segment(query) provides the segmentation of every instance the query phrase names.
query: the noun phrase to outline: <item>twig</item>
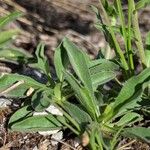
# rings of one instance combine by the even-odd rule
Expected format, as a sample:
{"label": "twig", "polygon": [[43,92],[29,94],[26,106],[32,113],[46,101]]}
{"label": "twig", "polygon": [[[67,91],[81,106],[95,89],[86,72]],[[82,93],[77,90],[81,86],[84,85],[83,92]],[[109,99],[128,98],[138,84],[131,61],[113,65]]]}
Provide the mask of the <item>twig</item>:
{"label": "twig", "polygon": [[8,88],[1,92],[0,91],[0,96],[1,96],[11,91],[16,88],[20,85],[24,83],[24,80],[20,80],[22,81],[19,81]]}
{"label": "twig", "polygon": [[53,141],[55,141],[60,143],[72,149],[73,150],[77,150],[77,149],[68,144],[67,143],[60,140],[59,140],[52,138],[50,139]]}
{"label": "twig", "polygon": [[116,150],[123,150],[127,148],[127,146],[128,146],[134,143],[135,142],[137,141],[135,140],[130,141],[129,143],[125,144]]}

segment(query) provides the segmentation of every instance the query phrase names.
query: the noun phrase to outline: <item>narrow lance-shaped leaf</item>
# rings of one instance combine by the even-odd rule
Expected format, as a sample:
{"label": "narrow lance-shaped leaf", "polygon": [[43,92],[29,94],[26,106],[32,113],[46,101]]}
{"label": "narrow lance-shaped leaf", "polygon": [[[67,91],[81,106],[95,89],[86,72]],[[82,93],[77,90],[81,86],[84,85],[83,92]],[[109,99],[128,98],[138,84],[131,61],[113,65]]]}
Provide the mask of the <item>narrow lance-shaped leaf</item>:
{"label": "narrow lance-shaped leaf", "polygon": [[1,45],[7,42],[11,39],[12,39],[13,36],[17,35],[20,31],[17,29],[13,30],[15,29],[11,30],[0,32],[0,45]]}
{"label": "narrow lance-shaped leaf", "polygon": [[121,126],[133,124],[135,122],[142,120],[142,117],[138,114],[134,112],[129,112],[125,114],[118,122],[114,123],[116,126]]}
{"label": "narrow lance-shaped leaf", "polygon": [[46,87],[46,85],[40,83],[33,79],[29,77],[17,74],[6,74],[2,76],[0,78],[0,95],[1,95],[5,96],[4,95],[8,97],[23,97],[27,96],[26,94],[28,89],[32,87],[34,89],[40,89],[40,88],[44,90],[49,89],[49,94],[53,93],[51,89]]}
{"label": "narrow lance-shaped leaf", "polygon": [[82,82],[86,89],[88,90],[91,101],[94,110],[96,108],[96,112],[97,116],[99,113],[99,111],[96,107],[96,101],[94,95],[91,79],[89,71],[87,62],[88,62],[87,58],[83,52],[81,51],[72,43],[66,38],[63,41],[61,46],[56,50],[55,59],[55,65],[57,74],[61,80],[63,76],[62,71],[68,70],[67,65],[68,67],[68,59],[72,67],[76,74]]}
{"label": "narrow lance-shaped leaf", "polygon": [[150,4],[150,0],[141,0],[137,2],[135,8],[136,11],[145,7]]}
{"label": "narrow lance-shaped leaf", "polygon": [[67,67],[69,63],[68,57],[66,53],[62,43],[56,48],[54,56],[54,63],[57,76],[61,82],[62,82],[64,78],[63,77],[63,71],[66,67],[67,69]]}
{"label": "narrow lance-shaped leaf", "polygon": [[80,85],[79,84],[74,77],[70,74],[66,72],[64,72],[65,78],[69,83],[70,84],[72,89],[75,91],[75,95],[76,95],[81,105],[85,108],[92,118],[96,118],[96,116],[97,114],[98,116],[97,111],[99,111],[97,105],[94,104],[92,99],[90,95],[89,94],[88,90]]}
{"label": "narrow lance-shaped leaf", "polygon": [[[104,114],[105,114],[104,117],[105,115],[105,120],[107,120],[107,121],[111,119],[118,113],[120,113],[121,109],[129,103],[130,103],[134,100],[135,101],[139,100],[139,96],[141,96],[142,88],[142,86],[143,82],[150,79],[150,68],[146,68],[146,69],[142,71],[139,75],[135,76],[134,76],[127,81],[124,85],[122,89],[119,94],[115,100],[115,102],[109,107],[111,108],[107,107],[106,108]],[[136,88],[137,86],[137,90]]]}
{"label": "narrow lance-shaped leaf", "polygon": [[8,61],[10,60],[11,61],[16,61],[20,63],[27,63],[27,62],[31,57],[32,59],[32,55],[31,55],[27,52],[26,52],[21,49],[15,49],[7,48],[3,48],[1,49],[0,50],[0,59]]}
{"label": "narrow lance-shaped leaf", "polygon": [[142,84],[146,79],[150,79],[150,68],[146,68],[148,69],[143,70],[140,74],[129,79],[124,85],[121,91],[115,100],[114,108],[115,107],[119,105],[125,101],[133,95],[136,89],[135,88],[138,84]]}
{"label": "narrow lance-shaped leaf", "polygon": [[106,83],[111,80],[115,78],[116,77],[116,73],[112,71],[101,71],[101,72],[91,75],[92,82],[93,88],[94,89],[96,90],[98,86],[99,86]]}
{"label": "narrow lance-shaped leaf", "polygon": [[17,11],[13,12],[7,15],[0,18],[0,28],[1,28],[10,22],[11,22],[21,16],[22,16],[22,13]]}
{"label": "narrow lance-shaped leaf", "polygon": [[24,119],[25,117],[29,117],[33,115],[33,111],[32,107],[28,106],[25,106],[23,107],[18,110],[10,117],[8,125],[9,125],[9,127],[10,129],[12,125],[18,121],[20,121]]}
{"label": "narrow lance-shaped leaf", "polygon": [[[57,119],[56,117],[50,114],[46,115],[39,115],[38,117],[38,115],[30,117],[25,118],[22,120],[15,123],[11,125],[11,130],[15,131],[28,132],[46,131],[57,129],[61,129],[63,126]],[[64,117],[62,116],[61,116],[59,117]]]}
{"label": "narrow lance-shaped leaf", "polygon": [[15,74],[6,74],[0,77],[0,82],[1,86],[0,89],[3,90],[12,84],[18,81],[23,81],[29,86],[31,86],[36,89],[39,88],[45,88],[45,89],[47,88],[44,84],[40,83],[33,79],[29,77],[23,75]]}
{"label": "narrow lance-shaped leaf", "polygon": [[73,118],[81,125],[85,125],[84,124],[92,122],[92,120],[90,116],[87,114],[89,113],[87,113],[78,106],[74,104],[70,103],[66,101],[67,102],[64,102],[62,106],[72,117]]}
{"label": "narrow lance-shaped leaf", "polygon": [[93,91],[91,81],[90,75],[86,61],[83,53],[72,43],[66,38],[65,38],[63,42],[63,45],[66,51],[70,62],[75,72],[81,80],[86,87],[87,87],[89,91]]}
{"label": "narrow lance-shaped leaf", "polygon": [[134,127],[130,128],[125,128],[123,133],[121,134],[127,137],[136,138],[141,139],[141,140],[150,144],[150,128],[138,127]]}

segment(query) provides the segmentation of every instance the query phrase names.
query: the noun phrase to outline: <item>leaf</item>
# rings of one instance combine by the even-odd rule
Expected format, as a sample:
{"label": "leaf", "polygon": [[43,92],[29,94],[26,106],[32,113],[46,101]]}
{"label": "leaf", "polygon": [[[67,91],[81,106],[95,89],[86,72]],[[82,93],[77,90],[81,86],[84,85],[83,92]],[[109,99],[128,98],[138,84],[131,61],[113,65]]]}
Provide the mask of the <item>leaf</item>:
{"label": "leaf", "polygon": [[66,100],[63,104],[63,106],[61,107],[65,108],[63,109],[69,113],[70,116],[71,114],[71,117],[75,119],[81,126],[83,126],[88,123],[93,121],[92,120],[91,118],[83,109],[76,105],[68,102]]}
{"label": "leaf", "polygon": [[139,75],[131,77],[124,85],[119,94],[115,100],[115,102],[114,107],[118,106],[123,103],[133,95],[136,89],[136,86],[143,83],[145,80],[150,78],[150,68],[146,68],[146,69],[142,71]]}
{"label": "leaf", "polygon": [[128,112],[129,111],[134,109],[135,108],[141,107],[140,106],[139,102],[140,103],[142,99],[142,95],[144,90],[140,89],[136,91],[132,97],[127,100],[124,104],[115,108],[114,115],[116,117],[118,117]]}
{"label": "leaf", "polygon": [[70,84],[72,89],[75,91],[75,95],[76,95],[80,103],[91,116],[91,117],[95,118],[95,115],[99,115],[99,109],[98,109],[96,101],[93,101],[92,97],[89,94],[88,90],[80,85],[74,77],[70,73],[64,72],[65,78],[69,83]]}
{"label": "leaf", "polygon": [[98,20],[102,18],[101,17],[99,13],[99,11],[97,7],[93,5],[91,5],[91,8],[94,13],[95,13]]}
{"label": "leaf", "polygon": [[22,13],[17,11],[13,12],[7,15],[0,18],[0,28],[1,28],[10,22],[12,22],[12,21],[17,19],[18,17],[22,16]]}
{"label": "leaf", "polygon": [[110,61],[105,59],[98,59],[96,60],[90,61],[88,66],[89,66],[90,73],[93,87],[94,91],[96,90],[98,86],[104,84],[113,79],[117,76],[117,72],[115,71],[119,70],[119,66],[113,62]]}
{"label": "leaf", "polygon": [[136,11],[145,7],[150,4],[150,0],[141,0],[137,2],[135,8]]}
{"label": "leaf", "polygon": [[137,121],[139,121],[143,118],[138,114],[133,112],[129,112],[125,114],[120,120],[115,123],[115,125],[120,126],[128,125],[132,124]]}
{"label": "leaf", "polygon": [[27,76],[16,74],[6,74],[0,77],[0,82],[1,86],[0,89],[3,90],[8,87],[12,84],[18,81],[24,81],[26,85],[27,84],[30,88],[31,86],[36,89],[41,88],[46,89],[47,87],[46,88],[45,84],[40,83],[33,79]]}
{"label": "leaf", "polygon": [[30,132],[45,131],[56,129],[61,129],[63,126],[57,119],[56,117],[50,114],[46,115],[39,115],[38,117],[38,115],[30,117],[25,118],[21,121],[19,121],[11,125],[11,130],[15,131],[26,132]]}
{"label": "leaf", "polygon": [[44,54],[44,45],[45,44],[42,43],[38,44],[35,54],[36,54],[36,57],[37,63],[30,64],[30,66],[41,70],[43,73],[47,75],[49,83],[52,85],[54,85],[54,82],[51,77],[50,68],[49,63],[47,58]]}
{"label": "leaf", "polygon": [[0,59],[8,60],[9,62],[9,60],[12,61],[16,61],[20,63],[27,63],[30,58],[32,58],[32,57],[29,53],[24,51],[21,49],[17,49],[3,48],[4,49],[0,49]]}
{"label": "leaf", "polygon": [[68,57],[65,52],[65,50],[62,43],[56,48],[54,56],[54,63],[57,76],[62,83],[63,80],[63,70],[68,66],[69,62]]}
{"label": "leaf", "polygon": [[[107,111],[107,106],[104,113],[104,117],[106,121],[110,120],[111,119],[119,113],[125,109],[127,109],[126,105],[127,105],[132,102],[135,101],[137,102],[140,98],[143,91],[142,86],[143,82],[147,80],[149,80],[150,76],[150,68],[146,68],[146,69],[142,71],[139,75],[131,77],[129,80],[127,80],[120,92],[118,96],[115,98],[115,102],[110,106],[108,104],[108,108],[109,108]],[[134,107],[134,105],[132,105],[132,110]],[[134,104],[133,102],[132,104]]]}
{"label": "leaf", "polygon": [[115,73],[111,71],[101,71],[101,72],[91,75],[92,83],[94,89],[96,90],[98,87],[99,86],[108,82],[116,77],[116,73]]}
{"label": "leaf", "polygon": [[88,89],[90,93],[93,91],[92,86],[90,75],[86,61],[86,60],[83,53],[71,42],[66,38],[63,41],[63,45],[66,51],[70,62],[75,72],[81,80],[87,89]]}
{"label": "leaf", "polygon": [[3,95],[4,96],[5,94],[6,97],[13,98],[23,98],[27,97],[27,92],[29,88],[30,87],[26,84],[21,84],[14,89]]}
{"label": "leaf", "polygon": [[32,97],[32,99],[31,104],[35,111],[43,111],[47,108],[48,108],[50,104],[50,100],[51,100],[49,96],[48,98],[49,94],[48,96],[49,92],[48,94],[49,91],[45,91],[40,90],[36,91]]}
{"label": "leaf", "polygon": [[[97,28],[95,29],[98,29],[99,31],[103,31],[104,32],[106,28],[108,31],[110,30],[108,26],[104,24],[97,23],[93,25]],[[112,30],[116,33],[120,33],[122,36],[121,26],[115,26],[117,25],[113,26],[112,25]]]}
{"label": "leaf", "polygon": [[12,30],[11,30],[0,32],[0,45],[1,45],[7,42],[11,39],[13,39],[11,38],[19,33],[19,30],[18,29],[14,29]]}
{"label": "leaf", "polygon": [[130,128],[125,128],[123,134],[124,136],[133,138],[137,138],[141,140],[150,144],[150,128],[138,127],[134,127]]}
{"label": "leaf", "polygon": [[119,66],[113,62],[105,59],[99,59],[91,61],[90,62],[88,66],[90,71],[90,74],[100,73],[98,72],[102,71],[115,71],[119,70]]}
{"label": "leaf", "polygon": [[48,89],[50,94],[51,93],[52,93],[51,89],[46,87],[46,85],[42,84],[31,78],[23,75],[15,74],[6,74],[0,77],[0,95],[6,95],[8,97],[17,97],[21,96],[22,97],[26,96],[25,94],[30,87],[32,87],[34,89],[40,89],[40,88],[44,90]]}
{"label": "leaf", "polygon": [[[78,49],[75,45],[66,38],[63,41],[61,46],[56,50],[55,61],[55,65],[57,74],[62,81],[63,72],[60,71],[62,71],[67,72],[65,71],[69,68],[66,68],[68,64],[68,61],[65,59],[68,58],[70,63],[74,70],[76,74],[82,82],[85,88],[84,89],[88,90],[89,94],[87,95],[90,97],[90,101],[93,107],[93,109],[95,108],[98,115],[98,110],[96,105],[96,101],[94,95],[92,84],[89,71],[87,62],[87,58],[83,52]],[[74,91],[75,90],[74,85],[71,84],[74,82],[78,88],[77,94],[80,98],[81,97],[80,93],[80,89],[79,86],[73,78],[72,80],[73,76],[72,78],[68,73],[65,73],[65,77],[66,76],[69,76],[65,78],[67,81],[70,82],[71,86],[73,86]],[[71,81],[68,81],[68,78],[69,77],[70,80]],[[66,57],[67,54],[68,57]],[[64,60],[64,65],[63,63]],[[63,57],[64,55],[65,57]],[[63,53],[63,56],[62,55]]]}
{"label": "leaf", "polygon": [[12,125],[18,121],[21,121],[26,117],[32,116],[33,113],[32,110],[33,112],[32,107],[28,106],[25,106],[23,107],[18,110],[10,117],[8,125],[9,125],[9,127],[10,129]]}

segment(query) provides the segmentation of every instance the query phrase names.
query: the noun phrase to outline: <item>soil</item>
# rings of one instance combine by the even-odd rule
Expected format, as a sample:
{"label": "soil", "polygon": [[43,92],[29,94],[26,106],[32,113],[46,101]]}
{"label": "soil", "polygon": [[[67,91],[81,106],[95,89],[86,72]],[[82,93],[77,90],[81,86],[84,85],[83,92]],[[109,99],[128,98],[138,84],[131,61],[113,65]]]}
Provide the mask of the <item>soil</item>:
{"label": "soil", "polygon": [[[79,0],[40,0],[0,0],[0,12],[2,15],[11,12],[15,10],[19,10],[24,13],[24,16],[16,21],[8,25],[7,28],[14,28],[18,27],[22,30],[22,34],[17,37],[13,44],[18,47],[22,48],[31,53],[34,54],[37,44],[42,40],[46,45],[46,53],[49,59],[50,65],[53,66],[53,54],[55,49],[63,38],[65,36],[67,36],[80,47],[84,50],[89,53],[92,58],[96,57],[98,50],[105,45],[104,35],[98,32],[93,25],[96,20],[94,13],[93,14],[89,6],[89,5],[93,4],[97,5],[97,0],[82,0],[82,2]],[[8,132],[6,125],[10,116],[15,110],[10,107],[5,108],[1,108],[0,113],[0,150],[70,150],[71,148],[65,145],[68,145],[74,147],[74,137],[68,138],[65,136],[62,143],[61,140],[57,146],[52,146],[51,141],[51,136],[43,136],[37,133],[30,133]],[[150,7],[146,7],[143,11],[140,11],[139,16],[140,28],[142,32],[143,37],[145,37],[150,28]],[[150,148],[146,143],[142,143],[136,140],[128,146],[128,149],[133,150],[149,150]],[[19,68],[18,66],[1,62],[0,67],[0,72],[11,72],[15,70],[17,72]],[[120,146],[131,142],[131,139],[123,139],[119,144]],[[81,146],[78,150],[84,149]]]}

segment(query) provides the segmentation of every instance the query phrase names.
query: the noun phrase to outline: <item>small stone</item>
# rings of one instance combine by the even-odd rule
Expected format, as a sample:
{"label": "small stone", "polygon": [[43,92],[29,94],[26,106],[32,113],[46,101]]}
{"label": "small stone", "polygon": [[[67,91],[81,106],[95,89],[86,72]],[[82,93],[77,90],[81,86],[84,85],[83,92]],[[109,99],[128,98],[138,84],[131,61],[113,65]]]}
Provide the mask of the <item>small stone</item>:
{"label": "small stone", "polygon": [[35,112],[34,111],[33,116],[42,115],[47,115],[48,113],[44,111],[42,112]]}
{"label": "small stone", "polygon": [[62,140],[63,136],[63,133],[64,132],[60,131],[56,133],[51,136],[52,141],[51,142],[52,146],[54,146],[58,144],[58,141]]}
{"label": "small stone", "polygon": [[39,131],[38,133],[44,136],[56,134],[59,130],[51,130],[47,131]]}
{"label": "small stone", "polygon": [[54,115],[58,115],[63,116],[63,114],[59,109],[52,105],[51,105],[45,110]]}
{"label": "small stone", "polygon": [[3,108],[9,106],[7,105],[11,105],[11,100],[10,100],[6,98],[0,98],[0,107]]}
{"label": "small stone", "polygon": [[80,139],[76,137],[74,141],[74,145],[76,149],[80,144],[81,140]]}

